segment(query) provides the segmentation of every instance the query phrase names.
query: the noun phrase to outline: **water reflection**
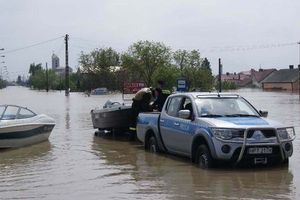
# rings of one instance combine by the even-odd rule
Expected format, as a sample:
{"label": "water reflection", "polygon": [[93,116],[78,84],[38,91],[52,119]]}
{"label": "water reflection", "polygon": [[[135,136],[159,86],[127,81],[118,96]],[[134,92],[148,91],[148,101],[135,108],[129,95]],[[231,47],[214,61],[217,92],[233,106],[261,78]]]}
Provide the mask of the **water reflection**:
{"label": "water reflection", "polygon": [[6,149],[0,150],[0,167],[4,167],[8,165],[15,164],[23,164],[27,162],[31,162],[35,160],[39,160],[43,159],[43,157],[48,155],[51,150],[51,145],[49,141],[45,141],[45,142],[40,143],[30,146],[14,149]]}
{"label": "water reflection", "polygon": [[282,199],[293,198],[292,191],[293,176],[287,167],[279,167],[255,169],[233,169],[202,170],[193,165],[186,159],[163,154],[155,155],[144,151],[142,146],[138,143],[129,142],[121,138],[103,138],[95,137],[92,148],[99,157],[99,159],[104,160],[106,165],[113,169],[110,173],[105,174],[102,178],[117,177],[128,175],[131,177],[124,180],[118,180],[118,184],[124,184],[131,182],[138,187],[132,193],[138,195],[144,195],[163,194],[169,199],[193,199],[198,198],[202,199],[206,198],[211,199],[238,199],[242,198],[275,199]]}
{"label": "water reflection", "polygon": [[0,189],[0,200],[3,196],[7,200],[9,196],[13,196],[13,191],[19,190],[29,184],[33,185],[39,182],[36,178],[40,175],[47,173],[49,171],[49,167],[47,163],[52,157],[51,151],[52,147],[50,142],[46,141],[38,144],[17,149],[1,150],[0,153]]}
{"label": "water reflection", "polygon": [[65,127],[66,129],[70,129],[70,101],[69,97],[66,97],[65,104]]}

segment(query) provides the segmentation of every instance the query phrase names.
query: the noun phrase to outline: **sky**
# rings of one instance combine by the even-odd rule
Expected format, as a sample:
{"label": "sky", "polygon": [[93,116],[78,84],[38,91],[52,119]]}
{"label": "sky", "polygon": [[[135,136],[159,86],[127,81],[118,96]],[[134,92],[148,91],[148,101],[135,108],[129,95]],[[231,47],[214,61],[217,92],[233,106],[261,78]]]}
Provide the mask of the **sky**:
{"label": "sky", "polygon": [[[300,57],[299,46],[296,42],[300,42],[300,0],[294,0],[195,0],[63,0],[0,0],[0,48],[6,49],[0,52],[0,73],[7,69],[9,78],[16,79],[17,75],[27,75],[30,63],[42,63],[45,67],[46,61],[51,68],[51,56],[53,52],[59,56],[61,65],[64,66],[64,35],[69,33],[69,65],[73,68],[78,68],[78,59],[81,51],[88,53],[96,48],[111,47],[121,53],[126,51],[130,45],[140,40],[147,40],[164,43],[174,51],[180,49],[192,50],[196,49],[200,51],[202,57],[207,57],[215,75],[218,70],[218,58],[222,58],[223,72],[237,72],[262,68],[275,68],[279,69],[286,68],[290,65],[298,66]],[[35,44],[40,44],[29,48],[23,48]]]}

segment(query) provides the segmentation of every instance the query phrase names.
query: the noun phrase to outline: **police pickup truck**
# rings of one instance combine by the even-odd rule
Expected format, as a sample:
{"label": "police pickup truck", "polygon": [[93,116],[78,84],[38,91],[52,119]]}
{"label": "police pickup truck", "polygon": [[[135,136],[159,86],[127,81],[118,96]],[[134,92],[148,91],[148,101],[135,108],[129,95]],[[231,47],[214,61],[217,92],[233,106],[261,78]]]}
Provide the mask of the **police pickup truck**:
{"label": "police pickup truck", "polygon": [[165,152],[188,157],[201,168],[210,168],[221,162],[240,163],[244,163],[252,165],[264,165],[272,163],[287,163],[289,158],[293,152],[293,147],[292,142],[295,137],[294,127],[289,127],[266,118],[268,113],[267,111],[259,111],[255,108],[245,99],[237,94],[219,93],[177,93],[169,96],[165,103],[161,112],[157,112],[139,113],[137,120],[137,137],[144,145],[145,149],[151,152]]}

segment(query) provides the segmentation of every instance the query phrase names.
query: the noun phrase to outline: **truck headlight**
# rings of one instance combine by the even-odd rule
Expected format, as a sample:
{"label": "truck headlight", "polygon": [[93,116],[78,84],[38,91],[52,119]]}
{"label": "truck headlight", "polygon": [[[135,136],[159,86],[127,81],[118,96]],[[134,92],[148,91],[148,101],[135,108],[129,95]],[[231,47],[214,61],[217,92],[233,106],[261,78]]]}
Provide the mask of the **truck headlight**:
{"label": "truck headlight", "polygon": [[277,129],[277,133],[279,137],[280,140],[290,140],[295,138],[295,135],[294,128],[290,128],[292,127],[288,128],[283,128]]}
{"label": "truck headlight", "polygon": [[234,129],[218,128],[211,128],[213,135],[217,138],[223,140],[228,140],[239,137],[242,138],[244,133],[244,130]]}

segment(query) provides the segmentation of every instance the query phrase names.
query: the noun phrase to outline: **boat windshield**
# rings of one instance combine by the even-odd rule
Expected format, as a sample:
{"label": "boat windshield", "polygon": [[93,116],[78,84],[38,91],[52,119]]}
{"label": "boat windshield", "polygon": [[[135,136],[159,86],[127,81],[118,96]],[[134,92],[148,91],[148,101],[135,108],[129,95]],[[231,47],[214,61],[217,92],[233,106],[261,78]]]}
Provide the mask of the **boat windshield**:
{"label": "boat windshield", "polygon": [[21,107],[13,105],[7,105],[3,106],[0,106],[0,120],[6,120],[23,119],[32,117],[36,115],[35,113],[26,108]]}
{"label": "boat windshield", "polygon": [[251,116],[258,117],[260,116],[256,109],[249,103],[244,99],[241,97],[209,97],[205,98],[200,98],[196,99],[196,103],[198,112],[200,117],[249,117]]}
{"label": "boat windshield", "polygon": [[2,117],[3,113],[5,110],[6,106],[0,105],[0,120]]}

